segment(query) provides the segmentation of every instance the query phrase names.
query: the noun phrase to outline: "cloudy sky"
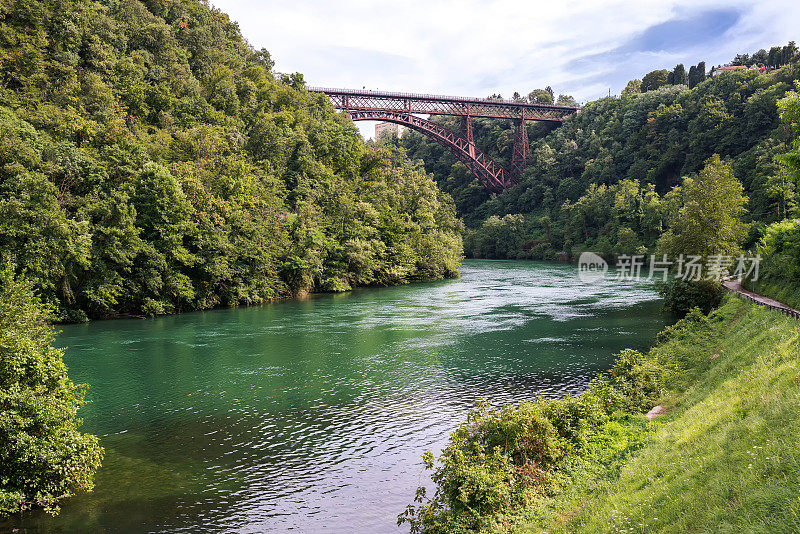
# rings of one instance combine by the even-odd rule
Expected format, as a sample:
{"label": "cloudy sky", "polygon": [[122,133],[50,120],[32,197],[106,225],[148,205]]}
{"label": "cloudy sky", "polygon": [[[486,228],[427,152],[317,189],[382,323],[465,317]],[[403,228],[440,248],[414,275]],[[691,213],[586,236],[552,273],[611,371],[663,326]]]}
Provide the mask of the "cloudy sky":
{"label": "cloudy sky", "polygon": [[551,85],[556,93],[573,94],[580,102],[620,92],[628,81],[656,68],[670,68],[680,62],[688,66],[704,59],[709,67],[729,61],[737,53],[750,52],[800,39],[800,0],[717,1],[701,0],[564,0],[543,2],[539,0],[407,0],[397,1],[355,0],[212,0],[213,4],[239,23],[244,35],[255,48],[268,48],[276,62],[277,72],[302,72],[309,85],[474,96],[521,93]]}

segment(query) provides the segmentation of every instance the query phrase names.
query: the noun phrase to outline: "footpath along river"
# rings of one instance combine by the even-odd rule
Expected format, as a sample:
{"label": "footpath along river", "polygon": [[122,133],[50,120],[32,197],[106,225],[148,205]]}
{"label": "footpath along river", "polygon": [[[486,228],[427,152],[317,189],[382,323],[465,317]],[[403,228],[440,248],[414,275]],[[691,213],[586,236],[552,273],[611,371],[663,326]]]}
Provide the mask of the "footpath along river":
{"label": "footpath along river", "polygon": [[670,319],[659,311],[658,295],[648,281],[605,280],[589,284],[580,283],[574,266],[531,262],[464,261],[461,279],[327,295],[257,307],[210,311],[145,320],[104,321],[64,327],[56,343],[67,348],[66,359],[73,381],[91,383],[82,429],[100,435],[107,454],[93,493],[69,499],[55,518],[36,512],[0,525],[0,530],[16,528],[21,532],[400,532],[395,519],[413,499],[416,486],[429,480],[419,457],[426,450],[440,451],[452,431],[482,396],[499,405],[532,398],[538,390],[551,397],[581,392],[595,375],[609,368],[614,353],[625,347],[647,349]]}

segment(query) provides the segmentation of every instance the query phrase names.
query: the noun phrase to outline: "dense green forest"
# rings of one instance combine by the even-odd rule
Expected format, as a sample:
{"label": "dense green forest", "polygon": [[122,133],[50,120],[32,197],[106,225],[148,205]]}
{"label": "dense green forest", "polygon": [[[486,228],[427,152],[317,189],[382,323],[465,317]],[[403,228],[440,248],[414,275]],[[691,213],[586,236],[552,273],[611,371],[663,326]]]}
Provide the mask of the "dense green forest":
{"label": "dense green forest", "polygon": [[[752,246],[763,234],[765,226],[792,214],[798,177],[791,175],[781,157],[792,149],[791,125],[780,121],[777,102],[789,93],[800,76],[800,60],[794,43],[767,52],[774,70],[726,72],[718,76],[707,76],[704,61],[690,68],[688,74],[683,66],[655,71],[629,83],[622,95],[589,102],[559,127],[538,124],[528,129],[532,145],[532,163],[517,186],[497,195],[487,194],[465,167],[435,143],[412,131],[398,141],[413,158],[421,158],[444,190],[451,193],[466,224],[465,253],[472,257],[554,259],[561,253],[570,258],[579,250],[595,250],[607,256],[622,253],[655,251],[657,240],[667,228],[673,204],[667,193],[685,177],[699,172],[713,155],[718,154],[744,185],[749,221],[754,222],[746,247]],[[502,164],[510,163],[514,127],[506,120],[477,119],[474,128],[477,146]],[[533,91],[528,98],[536,102],[546,98],[548,91]]]}
{"label": "dense green forest", "polygon": [[275,74],[269,53],[252,49],[226,15],[196,0],[19,0],[0,3],[0,263],[15,265],[17,273],[29,278],[61,320],[167,313],[268,300],[311,291],[338,291],[357,286],[456,276],[461,256],[461,225],[450,197],[439,192],[431,177],[396,149],[365,146],[353,124],[335,113],[324,96],[305,93],[301,74]]}

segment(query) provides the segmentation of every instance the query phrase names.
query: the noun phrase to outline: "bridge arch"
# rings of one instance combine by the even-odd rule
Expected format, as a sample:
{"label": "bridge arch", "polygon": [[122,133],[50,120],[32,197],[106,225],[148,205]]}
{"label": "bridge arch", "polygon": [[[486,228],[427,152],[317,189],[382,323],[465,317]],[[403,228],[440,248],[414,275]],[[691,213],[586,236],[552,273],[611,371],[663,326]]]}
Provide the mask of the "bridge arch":
{"label": "bridge arch", "polygon": [[[457,159],[463,163],[476,175],[483,186],[494,192],[499,192],[513,185],[514,180],[498,163],[477,148],[469,135],[463,136],[431,121],[409,113],[385,110],[344,110],[353,121],[381,121],[399,124],[429,136],[449,150]],[[471,128],[465,129],[471,134]],[[468,116],[463,119],[469,121]]]}

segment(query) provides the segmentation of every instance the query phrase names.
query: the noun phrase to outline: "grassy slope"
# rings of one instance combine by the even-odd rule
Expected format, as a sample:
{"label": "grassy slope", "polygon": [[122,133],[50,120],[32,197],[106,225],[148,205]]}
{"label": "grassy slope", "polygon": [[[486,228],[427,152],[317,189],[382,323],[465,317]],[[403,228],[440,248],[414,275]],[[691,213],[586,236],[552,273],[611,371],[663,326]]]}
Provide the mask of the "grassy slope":
{"label": "grassy slope", "polygon": [[750,282],[746,287],[760,294],[774,299],[784,303],[796,309],[800,309],[800,292],[796,286],[784,286],[778,283],[772,283],[761,280],[754,283]]}
{"label": "grassy slope", "polygon": [[709,327],[659,345],[650,353],[661,361],[678,362],[662,403],[671,411],[650,425],[656,428],[647,444],[624,460],[601,468],[574,472],[574,482],[556,499],[544,499],[528,511],[532,519],[521,531],[526,532],[800,532],[800,323],[732,297],[713,315]]}

